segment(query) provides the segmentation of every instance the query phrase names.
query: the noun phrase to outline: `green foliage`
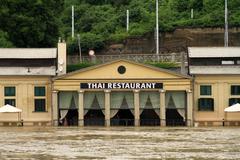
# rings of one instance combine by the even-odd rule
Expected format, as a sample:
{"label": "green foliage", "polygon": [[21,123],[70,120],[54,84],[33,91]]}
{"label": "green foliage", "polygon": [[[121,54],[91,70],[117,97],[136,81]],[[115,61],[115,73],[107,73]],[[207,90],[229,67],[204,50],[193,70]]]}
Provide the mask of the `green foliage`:
{"label": "green foliage", "polygon": [[[0,0],[0,30],[4,33],[0,33],[0,37],[3,42],[2,46],[31,47],[51,47],[55,46],[59,35],[67,40],[69,53],[74,53],[78,52],[78,47],[77,40],[71,38],[71,6],[75,5],[75,35],[80,33],[81,41],[81,46],[84,53],[91,49],[100,50],[107,44],[112,41],[116,42],[120,42],[129,36],[142,36],[149,32],[154,33],[155,28],[156,14],[156,0],[70,0]],[[161,32],[172,31],[179,27],[224,27],[224,0],[159,0],[159,27]],[[229,18],[229,23],[230,27],[236,26],[240,26],[240,0],[228,0]],[[126,10],[128,9],[130,13],[130,25],[128,34],[126,31]],[[194,9],[194,18],[191,20],[191,9]]]}
{"label": "green foliage", "polygon": [[[145,62],[145,64],[160,68],[168,69],[175,68],[179,67],[180,66],[176,63],[172,62]],[[70,72],[78,70],[92,66],[96,65],[98,64],[93,63],[86,62],[82,63],[69,65],[67,67],[67,72]]]}
{"label": "green foliage", "polygon": [[124,39],[128,37],[130,35],[126,32],[120,32],[118,33],[112,34],[111,33],[110,38],[112,41],[117,43],[122,41]]}
{"label": "green foliage", "polygon": [[1,0],[0,3],[0,29],[8,33],[9,39],[16,47],[52,47],[56,45],[57,40],[59,36],[59,28],[61,23],[60,19],[60,14],[63,9],[64,0],[19,0],[21,1],[15,0]]}
{"label": "green foliage", "polygon": [[[102,34],[96,34],[88,32],[87,32],[80,35],[80,39],[81,51],[87,53],[90,49],[99,50],[103,48],[104,46],[104,38],[100,35]],[[79,40],[70,38],[68,41],[68,53],[78,53],[79,51],[78,41]]]}
{"label": "green foliage", "polygon": [[95,65],[94,63],[89,63],[85,62],[83,63],[68,65],[67,66],[67,72],[70,72],[78,70],[89,67]]}
{"label": "green foliage", "polygon": [[[71,19],[69,18],[71,15],[71,5],[75,4],[75,31],[84,37],[84,33],[88,33],[88,37],[95,36],[98,41],[88,44],[89,40],[85,43],[83,39],[80,41],[83,43],[82,48],[87,51],[91,48],[100,49],[109,41],[120,42],[129,36],[142,36],[150,32],[154,33],[155,25],[155,12],[156,8],[155,4],[156,0],[149,0],[147,1],[141,0],[83,0],[79,1],[75,0],[65,0],[65,10],[62,19],[64,25],[62,30],[65,37],[70,37],[71,31]],[[160,31],[166,32],[167,31],[172,31],[179,27],[224,27],[224,0],[159,0],[159,23]],[[239,26],[240,22],[240,0],[228,0],[229,16],[229,26]],[[126,31],[126,10],[129,9],[130,15],[130,29],[128,33]],[[191,20],[191,9],[194,9],[194,18]],[[90,40],[93,38],[85,38]],[[70,42],[71,44],[76,45]]]}
{"label": "green foliage", "polygon": [[0,30],[0,47],[3,48],[8,48],[13,47],[13,44],[9,41],[9,37],[7,33]]}
{"label": "green foliage", "polygon": [[176,68],[180,66],[176,63],[172,62],[145,62],[145,64],[151,65],[155,67],[167,69],[174,68]]}

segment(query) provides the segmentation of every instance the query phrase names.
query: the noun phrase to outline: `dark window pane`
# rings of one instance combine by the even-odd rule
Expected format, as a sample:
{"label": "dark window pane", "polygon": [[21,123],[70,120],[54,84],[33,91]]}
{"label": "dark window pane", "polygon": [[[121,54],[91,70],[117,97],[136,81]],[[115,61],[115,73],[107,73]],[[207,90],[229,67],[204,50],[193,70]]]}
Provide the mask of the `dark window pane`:
{"label": "dark window pane", "polygon": [[4,95],[7,96],[15,96],[15,87],[4,87]]}
{"label": "dark window pane", "polygon": [[201,85],[200,88],[200,95],[211,95],[211,86],[209,85]]}
{"label": "dark window pane", "polygon": [[35,87],[34,90],[34,95],[37,96],[45,96],[45,87]]}
{"label": "dark window pane", "polygon": [[214,111],[214,102],[213,98],[199,98],[198,101],[198,110],[201,111]]}
{"label": "dark window pane", "polygon": [[229,101],[229,106],[231,106],[237,103],[240,103],[240,98],[230,98]]}
{"label": "dark window pane", "polygon": [[232,86],[231,87],[231,95],[240,95],[240,85],[234,85]]}
{"label": "dark window pane", "polygon": [[5,105],[8,104],[13,106],[17,106],[16,105],[15,99],[5,99]]}
{"label": "dark window pane", "polygon": [[35,99],[35,111],[38,112],[42,112],[46,111],[45,108],[45,99]]}

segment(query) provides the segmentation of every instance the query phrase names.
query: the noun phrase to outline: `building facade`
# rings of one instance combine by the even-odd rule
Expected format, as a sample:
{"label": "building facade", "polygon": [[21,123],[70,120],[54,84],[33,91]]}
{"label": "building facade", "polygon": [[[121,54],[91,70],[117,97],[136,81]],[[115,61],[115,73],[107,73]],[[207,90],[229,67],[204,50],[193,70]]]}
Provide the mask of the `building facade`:
{"label": "building facade", "polygon": [[[162,126],[174,124],[185,125],[192,125],[192,104],[191,77],[182,75],[166,70],[152,67],[124,60],[118,60],[116,61],[70,73],[65,75],[54,78],[53,83],[53,120],[55,125],[59,125],[59,118],[63,126],[67,118],[67,123],[73,125],[77,124],[81,126],[88,125],[104,125],[108,126],[119,125],[133,125],[137,126],[142,125],[162,125]],[[66,115],[70,115],[70,111],[72,113],[71,117],[66,117]]]}
{"label": "building facade", "polygon": [[212,126],[229,125],[233,126],[236,125],[240,125],[240,112],[230,113],[225,113],[224,109],[236,103],[240,103],[240,63],[240,47],[202,47],[198,48],[198,47],[193,48],[189,47],[189,73],[193,75],[194,83],[193,81],[194,87],[194,110],[194,122],[202,126]]}
{"label": "building facade", "polygon": [[[60,41],[57,48],[43,49],[0,49],[0,105],[10,104],[22,109],[22,118],[24,126],[31,125],[46,126],[44,125],[63,126],[177,126],[188,126],[199,125],[203,126],[222,125],[240,125],[240,113],[224,113],[224,108],[240,101],[240,70],[239,66],[240,58],[240,48],[189,48],[189,74],[185,75],[168,70],[137,63],[122,59],[103,64],[90,67],[66,74],[66,44]],[[0,113],[0,125],[17,125],[17,115],[10,113]]]}
{"label": "building facade", "polygon": [[[4,48],[0,49],[0,106],[7,104],[18,107],[18,108],[22,109],[21,117],[25,126],[30,125],[52,125],[52,97],[51,93],[52,89],[52,78],[58,75],[65,74],[66,72],[66,43],[58,43],[58,48],[46,48],[26,49]],[[13,126],[17,125],[17,114],[13,113],[0,113],[0,125],[6,126],[13,125]]]}

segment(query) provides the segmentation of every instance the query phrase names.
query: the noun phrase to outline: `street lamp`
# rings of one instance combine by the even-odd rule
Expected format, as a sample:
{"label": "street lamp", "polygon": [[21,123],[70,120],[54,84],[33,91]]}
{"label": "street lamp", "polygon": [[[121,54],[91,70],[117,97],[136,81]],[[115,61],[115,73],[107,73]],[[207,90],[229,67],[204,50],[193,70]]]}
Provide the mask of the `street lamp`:
{"label": "street lamp", "polygon": [[157,60],[159,63],[159,28],[158,13],[158,0],[156,0],[156,50]]}
{"label": "street lamp", "polygon": [[80,34],[77,34],[78,41],[79,53],[79,58],[81,64],[82,62],[82,58],[81,51],[80,38]]}
{"label": "street lamp", "polygon": [[228,7],[227,4],[228,6],[228,1],[226,0],[225,1],[225,26],[224,41],[224,47],[228,47]]}

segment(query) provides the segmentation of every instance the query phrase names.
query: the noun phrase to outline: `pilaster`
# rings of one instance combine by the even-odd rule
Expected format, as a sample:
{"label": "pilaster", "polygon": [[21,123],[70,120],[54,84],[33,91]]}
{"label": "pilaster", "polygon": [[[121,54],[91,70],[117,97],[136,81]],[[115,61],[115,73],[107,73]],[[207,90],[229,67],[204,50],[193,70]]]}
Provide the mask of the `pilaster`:
{"label": "pilaster", "polygon": [[166,126],[166,112],[165,97],[165,90],[161,89],[160,91],[159,89],[160,95],[160,125],[162,126]]}
{"label": "pilaster", "polygon": [[105,126],[108,127],[110,126],[110,96],[111,90],[104,90],[105,96]]}
{"label": "pilaster", "polygon": [[140,112],[139,97],[139,90],[134,90],[134,122],[135,126],[139,126],[140,124]]}

